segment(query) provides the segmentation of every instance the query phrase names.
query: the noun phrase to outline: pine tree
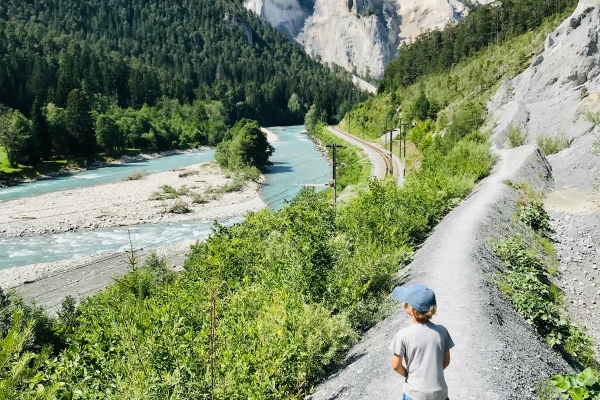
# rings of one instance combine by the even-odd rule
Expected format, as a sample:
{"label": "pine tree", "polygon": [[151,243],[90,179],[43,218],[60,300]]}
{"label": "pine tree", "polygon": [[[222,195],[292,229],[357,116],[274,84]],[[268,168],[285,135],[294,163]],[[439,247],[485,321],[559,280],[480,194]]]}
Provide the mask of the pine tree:
{"label": "pine tree", "polygon": [[36,140],[38,157],[44,160],[50,159],[52,152],[52,141],[47,121],[44,112],[43,103],[36,97],[31,110],[30,118],[33,124],[33,136]]}
{"label": "pine tree", "polygon": [[65,120],[67,129],[69,133],[69,145],[71,154],[84,155],[88,155],[92,153],[96,150],[96,142],[94,128],[94,123],[91,112],[92,111],[89,99],[85,93],[78,89],[74,89],[68,94]]}

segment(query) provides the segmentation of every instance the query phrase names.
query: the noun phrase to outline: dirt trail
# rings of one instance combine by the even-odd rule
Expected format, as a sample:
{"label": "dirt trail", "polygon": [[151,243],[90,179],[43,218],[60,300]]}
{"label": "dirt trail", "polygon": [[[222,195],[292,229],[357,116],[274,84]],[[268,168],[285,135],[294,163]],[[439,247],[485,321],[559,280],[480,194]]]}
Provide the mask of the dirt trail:
{"label": "dirt trail", "polygon": [[[503,182],[507,179],[523,180],[539,190],[551,182],[550,166],[533,146],[525,146],[517,149],[500,151],[501,159],[489,177],[482,181],[473,194],[443,220],[418,252],[402,283],[424,282],[436,292],[439,313],[434,321],[447,327],[456,344],[452,352],[452,362],[446,373],[451,399],[536,399],[535,384],[545,377],[571,370],[557,353],[553,352],[525,321],[516,314],[509,301],[490,281],[491,276],[500,266],[491,249],[490,238],[505,236],[511,229],[518,195]],[[410,322],[401,307],[392,315],[369,331],[350,353],[345,367],[321,386],[310,399],[398,399],[402,390],[402,379],[390,368],[391,355],[387,347],[395,333]]]}

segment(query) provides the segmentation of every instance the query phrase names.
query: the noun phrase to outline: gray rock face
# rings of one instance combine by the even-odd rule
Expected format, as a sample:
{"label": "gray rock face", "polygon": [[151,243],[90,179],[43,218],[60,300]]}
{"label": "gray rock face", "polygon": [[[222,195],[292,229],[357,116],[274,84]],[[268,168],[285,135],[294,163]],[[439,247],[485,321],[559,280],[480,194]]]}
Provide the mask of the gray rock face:
{"label": "gray rock face", "polygon": [[600,26],[600,7],[596,0],[581,0],[573,15],[565,20],[547,39],[544,52],[535,59],[527,70],[512,80],[505,82],[488,105],[491,112],[496,112],[498,119],[494,137],[496,146],[504,147],[506,139],[506,132],[510,124],[520,124],[527,133],[529,143],[535,143],[541,134],[547,137],[564,136],[571,142],[570,148],[548,158],[553,166],[557,189],[569,186],[589,189],[597,178],[599,157],[593,151],[593,144],[597,139],[597,130],[586,116],[587,112],[600,112],[600,55],[598,51]]}
{"label": "gray rock face", "polygon": [[320,57],[322,61],[337,64],[352,72],[377,78],[381,77],[385,67],[397,54],[398,48],[403,41],[410,41],[424,31],[442,27],[449,22],[463,17],[470,10],[465,4],[486,4],[492,0],[478,0],[474,1],[460,0],[245,0],[246,7],[302,45],[309,54]]}

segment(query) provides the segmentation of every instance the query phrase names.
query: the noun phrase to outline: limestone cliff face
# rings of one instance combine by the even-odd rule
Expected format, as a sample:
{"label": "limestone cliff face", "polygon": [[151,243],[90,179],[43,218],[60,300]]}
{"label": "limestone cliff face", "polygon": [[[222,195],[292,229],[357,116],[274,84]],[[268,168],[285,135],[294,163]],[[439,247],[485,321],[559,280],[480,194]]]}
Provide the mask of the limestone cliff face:
{"label": "limestone cliff face", "polygon": [[506,81],[488,105],[489,110],[496,113],[496,123],[494,139],[496,146],[501,147],[506,146],[506,134],[511,125],[521,126],[526,133],[529,142],[534,145],[540,136],[549,137],[566,137],[572,145],[558,154],[549,157],[554,169],[554,177],[558,188],[569,186],[575,187],[588,188],[600,177],[600,157],[594,153],[592,144],[597,138],[597,130],[585,115],[589,112],[595,113],[600,112],[600,6],[597,0],[581,0],[571,17],[567,18],[556,30],[547,37],[544,52],[534,59],[529,68],[514,79]]}
{"label": "limestone cliff face", "polygon": [[[322,61],[338,64],[350,71],[377,78],[381,76],[387,63],[396,56],[398,48],[403,41],[412,40],[424,31],[442,27],[450,21],[462,18],[468,11],[467,0],[245,0],[246,7],[302,45],[309,54],[321,57]],[[488,3],[492,0],[478,0],[470,3],[479,4]]]}

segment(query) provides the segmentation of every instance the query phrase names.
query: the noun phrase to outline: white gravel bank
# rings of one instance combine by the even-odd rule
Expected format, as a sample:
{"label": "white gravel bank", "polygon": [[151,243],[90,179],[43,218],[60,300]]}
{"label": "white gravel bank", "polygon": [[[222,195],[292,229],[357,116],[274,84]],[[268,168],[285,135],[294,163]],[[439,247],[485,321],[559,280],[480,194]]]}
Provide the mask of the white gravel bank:
{"label": "white gravel bank", "polygon": [[[207,163],[147,176],[139,180],[125,181],[105,185],[58,192],[0,203],[0,237],[8,237],[47,234],[83,229],[91,229],[134,225],[148,223],[171,223],[189,220],[216,219],[239,216],[248,211],[263,209],[266,205],[259,197],[259,183],[250,182],[242,190],[220,194],[212,193],[217,189],[232,182],[232,177],[227,176],[214,164]],[[185,186],[195,193],[204,195],[209,201],[203,204],[194,204],[191,194],[168,200],[151,200],[153,195],[163,185],[168,185],[175,189],[180,189]],[[173,214],[168,211],[176,201],[184,201],[191,210],[188,214]]]}

